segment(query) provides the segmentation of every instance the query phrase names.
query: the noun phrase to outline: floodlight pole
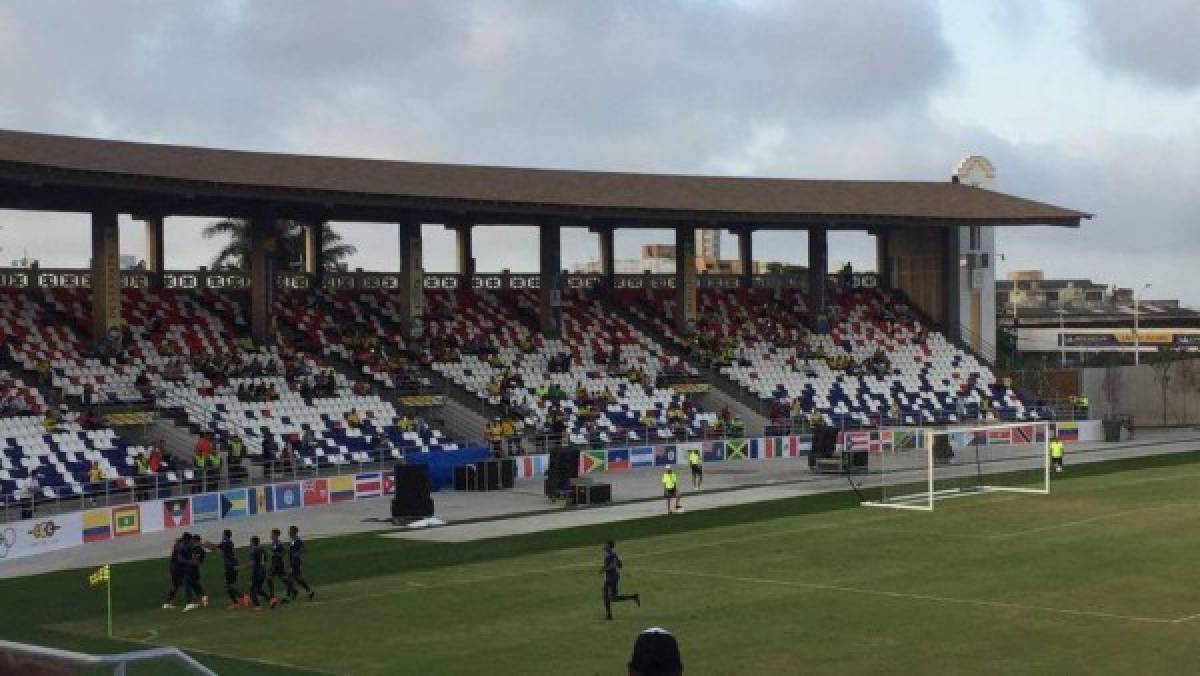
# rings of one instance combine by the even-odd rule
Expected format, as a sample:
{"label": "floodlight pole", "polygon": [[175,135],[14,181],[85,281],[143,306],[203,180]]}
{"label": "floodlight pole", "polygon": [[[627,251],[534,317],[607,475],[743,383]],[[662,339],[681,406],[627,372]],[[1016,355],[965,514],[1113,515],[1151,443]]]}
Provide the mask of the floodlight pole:
{"label": "floodlight pole", "polygon": [[1133,333],[1135,352],[1135,365],[1140,365],[1140,344],[1139,327],[1140,297],[1141,293],[1152,286],[1149,282],[1140,288],[1135,295],[1134,302],[1134,315],[1133,319],[1134,323]]}
{"label": "floodlight pole", "polygon": [[1061,309],[1058,309],[1059,323],[1060,332],[1059,336],[1060,350],[1060,368],[1065,368],[1066,343],[1065,332],[1065,310]]}

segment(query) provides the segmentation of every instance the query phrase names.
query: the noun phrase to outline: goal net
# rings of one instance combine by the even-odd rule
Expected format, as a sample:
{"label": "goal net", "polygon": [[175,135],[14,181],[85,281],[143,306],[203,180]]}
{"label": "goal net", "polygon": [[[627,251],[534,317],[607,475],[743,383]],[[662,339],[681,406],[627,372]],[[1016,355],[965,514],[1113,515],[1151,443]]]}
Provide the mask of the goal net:
{"label": "goal net", "polygon": [[932,511],[937,500],[996,492],[1049,494],[1049,423],[1037,422],[940,429],[893,429],[868,451],[867,471],[859,486],[865,506]]}

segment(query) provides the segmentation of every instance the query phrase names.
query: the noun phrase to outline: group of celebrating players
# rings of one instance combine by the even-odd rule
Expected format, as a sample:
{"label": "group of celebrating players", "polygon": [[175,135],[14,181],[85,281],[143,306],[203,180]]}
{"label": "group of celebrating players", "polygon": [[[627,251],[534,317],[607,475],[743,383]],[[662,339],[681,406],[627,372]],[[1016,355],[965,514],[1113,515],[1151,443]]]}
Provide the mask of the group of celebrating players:
{"label": "group of celebrating players", "polygon": [[[171,585],[162,608],[174,609],[177,595],[182,587],[186,600],[184,612],[208,606],[208,598],[201,583],[200,574],[207,552],[217,550],[221,552],[225,576],[225,589],[231,601],[229,610],[254,606],[255,611],[261,613],[265,604],[272,608],[296,599],[302,587],[311,602],[317,594],[306,581],[303,571],[303,562],[306,551],[304,542],[299,536],[299,529],[294,525],[289,528],[289,540],[286,544],[280,540],[280,529],[272,529],[269,544],[265,548],[258,536],[251,536],[247,562],[239,564],[231,530],[225,529],[220,544],[205,542],[199,534],[183,533],[173,546],[169,564]],[[247,568],[251,570],[251,583],[248,593],[238,590],[238,572]],[[286,588],[286,597],[281,599],[275,595],[275,584],[278,579]]]}

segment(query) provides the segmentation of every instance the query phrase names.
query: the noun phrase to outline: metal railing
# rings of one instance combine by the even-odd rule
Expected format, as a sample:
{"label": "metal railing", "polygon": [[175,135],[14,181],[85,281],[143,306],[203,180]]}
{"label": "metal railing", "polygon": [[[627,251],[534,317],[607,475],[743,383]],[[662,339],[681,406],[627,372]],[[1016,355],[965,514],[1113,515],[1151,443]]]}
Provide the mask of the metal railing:
{"label": "metal railing", "polygon": [[[250,289],[250,278],[244,270],[214,270],[201,267],[195,270],[167,270],[160,273],[138,269],[120,270],[121,287],[127,289],[150,289],[160,275],[163,287],[167,289],[236,291]],[[87,268],[45,268],[35,264],[27,268],[0,268],[0,288],[17,289],[86,289],[91,287],[91,270]],[[400,290],[405,287],[402,273],[356,270],[350,271],[327,271],[322,274],[321,288],[334,291],[349,290]],[[541,273],[503,271],[496,273],[478,273],[471,276],[471,288],[484,290],[537,289],[541,288]],[[613,274],[613,287],[619,289],[675,289],[676,274],[643,272],[635,274]],[[754,274],[750,278],[753,287],[807,289],[809,282],[807,273]],[[276,271],[275,286],[281,290],[308,290],[316,288],[316,276],[304,272]],[[704,289],[736,289],[742,286],[744,275],[700,272],[697,276],[697,287]],[[566,273],[559,276],[564,289],[595,289],[605,285],[605,276],[597,273]],[[422,272],[422,284],[425,289],[461,289],[464,277],[458,273]],[[876,288],[879,284],[878,274],[858,272],[849,277],[849,288]],[[828,279],[831,286],[841,286],[846,278],[840,274],[829,274]]]}

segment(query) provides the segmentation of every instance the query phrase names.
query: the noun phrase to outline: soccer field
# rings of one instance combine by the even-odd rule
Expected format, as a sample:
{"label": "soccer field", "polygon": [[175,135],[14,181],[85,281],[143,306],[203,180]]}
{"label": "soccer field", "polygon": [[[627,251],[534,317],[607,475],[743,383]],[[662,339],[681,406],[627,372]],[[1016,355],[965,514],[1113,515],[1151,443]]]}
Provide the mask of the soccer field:
{"label": "soccer field", "polygon": [[[638,630],[664,626],[677,634],[688,674],[849,673],[1191,673],[1200,652],[1200,452],[1067,468],[1048,496],[996,494],[940,502],[934,514],[860,508],[851,494],[825,495],[599,526],[460,544],[414,542],[368,535],[310,541],[309,579],[319,588],[319,601],[295,603],[264,614],[224,610],[219,562],[211,557],[204,574],[214,607],[187,614],[158,609],[166,585],[164,560],[114,567],[115,631],[123,640],[182,646],[223,674],[325,673],[378,674],[621,674]],[[95,650],[130,649],[133,643],[106,641],[103,637],[103,593],[88,588],[85,570],[0,582],[3,637]],[[616,604],[612,623],[604,621],[599,570],[602,540],[614,536],[625,565],[622,592],[641,592],[644,605]]]}

